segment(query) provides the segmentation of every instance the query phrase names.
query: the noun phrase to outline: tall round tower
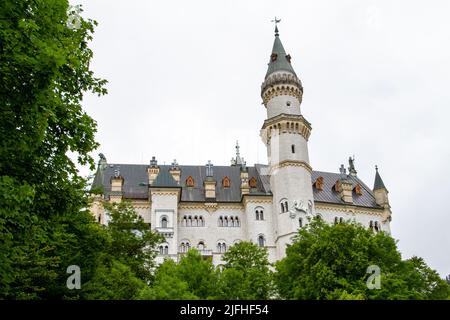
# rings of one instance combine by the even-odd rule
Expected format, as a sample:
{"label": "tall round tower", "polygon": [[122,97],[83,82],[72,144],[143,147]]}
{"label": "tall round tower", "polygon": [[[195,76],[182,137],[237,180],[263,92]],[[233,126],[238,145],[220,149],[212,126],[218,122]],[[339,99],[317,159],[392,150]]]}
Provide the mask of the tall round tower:
{"label": "tall round tower", "polygon": [[275,38],[266,76],[261,88],[261,95],[263,103],[267,110],[267,117],[261,130],[261,137],[267,148],[269,163],[271,189],[273,194],[273,214],[275,242],[278,260],[284,257],[286,246],[297,232],[299,227],[299,220],[302,214],[308,213],[312,214],[314,209],[311,176],[312,169],[309,163],[308,148],[307,143],[311,130],[311,125],[302,115],[300,106],[302,101],[303,89],[301,81],[297,76],[291,64],[291,56],[285,52],[279,36],[278,28],[275,26]]}

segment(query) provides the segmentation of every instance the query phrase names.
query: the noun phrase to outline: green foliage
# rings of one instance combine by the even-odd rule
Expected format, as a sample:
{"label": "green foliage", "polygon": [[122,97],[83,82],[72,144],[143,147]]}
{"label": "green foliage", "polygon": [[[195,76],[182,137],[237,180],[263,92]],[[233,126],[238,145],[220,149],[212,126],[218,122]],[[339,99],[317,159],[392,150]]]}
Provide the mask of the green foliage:
{"label": "green foliage", "polygon": [[188,283],[178,276],[178,266],[173,260],[167,259],[159,266],[155,276],[154,285],[143,288],[138,295],[138,299],[145,300],[188,300],[199,299],[191,292],[190,292]]}
{"label": "green foliage", "polygon": [[189,291],[200,299],[213,299],[217,294],[217,287],[218,279],[217,274],[211,260],[203,258],[199,252],[195,249],[191,249],[182,258],[178,264],[177,269],[177,276],[188,284]]}
{"label": "green foliage", "polygon": [[223,255],[222,259],[225,263],[222,271],[220,275],[220,286],[221,292],[219,296],[222,299],[245,299],[249,300],[262,299],[269,299],[274,293],[272,272],[270,271],[267,250],[256,245],[250,242],[242,241],[230,247],[228,251]]}
{"label": "green foliage", "polygon": [[[287,256],[276,264],[276,282],[281,296],[288,299],[444,299],[448,296],[449,288],[436,272],[427,267],[422,259],[414,258],[403,261],[394,241],[390,236],[384,233],[375,233],[356,223],[345,223],[334,225],[327,224],[322,221],[314,219],[307,227],[301,229],[295,239],[294,243],[287,248]],[[370,274],[365,272],[370,265],[376,265],[380,267],[381,273],[381,288],[370,290],[367,286],[367,281]]]}
{"label": "green foliage", "polygon": [[146,287],[146,284],[141,280],[137,278],[131,268],[115,260],[113,260],[98,267],[97,271],[90,281],[82,286],[83,299],[96,300],[127,300],[136,298],[139,291]]}
{"label": "green foliage", "polygon": [[124,201],[118,203],[104,203],[105,209],[109,214],[111,219],[107,226],[107,230],[111,238],[111,242],[107,252],[117,260],[130,267],[138,278],[148,283],[153,279],[152,270],[155,265],[154,260],[157,254],[156,246],[165,239],[159,234],[151,230],[149,225],[145,223],[142,217],[137,214],[130,202]]}
{"label": "green foliage", "polygon": [[88,66],[93,55],[87,44],[92,38],[95,21],[80,19],[79,29],[70,29],[66,26],[68,2],[64,0],[2,0],[0,4],[0,133],[2,140],[0,147],[0,223],[1,232],[0,246],[5,257],[0,260],[0,298],[17,299],[63,298],[76,298],[79,293],[66,289],[66,268],[74,263],[82,268],[84,280],[89,281],[98,262],[98,250],[106,240],[105,234],[94,222],[87,209],[86,182],[78,174],[74,163],[68,156],[69,151],[76,155],[79,163],[94,165],[89,153],[97,147],[94,137],[97,123],[82,110],[81,103],[84,92],[89,91],[100,94],[106,93],[104,80],[95,78]]}

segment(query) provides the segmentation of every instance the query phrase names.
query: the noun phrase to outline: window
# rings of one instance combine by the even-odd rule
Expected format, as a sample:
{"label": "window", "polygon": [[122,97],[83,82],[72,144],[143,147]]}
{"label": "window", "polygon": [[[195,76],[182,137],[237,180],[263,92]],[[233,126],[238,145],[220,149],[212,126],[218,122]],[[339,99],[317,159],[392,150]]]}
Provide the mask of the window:
{"label": "window", "polygon": [[316,180],[314,184],[314,186],[316,189],[320,191],[323,190],[324,180],[325,179],[321,176],[319,176]]}
{"label": "window", "polygon": [[295,153],[295,145],[291,145],[291,149],[292,153]]}
{"label": "window", "polygon": [[259,235],[258,238],[258,244],[260,247],[264,247],[265,245],[265,240],[264,235]]}
{"label": "window", "polygon": [[229,188],[230,186],[230,179],[228,177],[224,177],[222,180],[222,186],[225,188]]}
{"label": "window", "polygon": [[375,221],[374,226],[375,231],[377,232],[381,231],[379,230],[381,229],[379,224],[378,221]]}
{"label": "window", "polygon": [[338,217],[335,217],[334,220],[334,224],[337,225],[338,223]]}
{"label": "window", "polygon": [[186,180],[186,186],[189,187],[194,187],[194,179],[191,177],[193,176],[189,176]]}
{"label": "window", "polygon": [[250,188],[256,188],[257,186],[257,181],[255,177],[251,177],[253,178],[250,178],[249,183]]}
{"label": "window", "polygon": [[200,250],[204,250],[205,249],[205,245],[203,241],[200,241],[197,246],[198,249]]}
{"label": "window", "polygon": [[299,219],[299,228],[302,228],[303,226],[303,221],[301,217]]}
{"label": "window", "polygon": [[204,221],[202,216],[200,216],[199,219],[199,226],[202,227],[204,226]]}
{"label": "window", "polygon": [[281,213],[289,212],[288,211],[288,201],[286,199],[282,199],[281,202]]}
{"label": "window", "polygon": [[98,218],[98,223],[101,223],[101,216],[99,213]]}
{"label": "window", "polygon": [[168,255],[168,248],[169,248],[167,244],[166,244],[159,246],[159,254],[162,255]]}
{"label": "window", "polygon": [[369,223],[369,227],[372,231],[374,226],[373,225],[373,221],[370,221]]}
{"label": "window", "polygon": [[225,217],[224,220],[224,227],[228,227],[228,217]]}
{"label": "window", "polygon": [[185,226],[187,226],[187,216],[184,216],[183,219],[182,225]]}
{"label": "window", "polygon": [[192,218],[190,215],[188,218],[187,225],[188,227],[192,226]]}
{"label": "window", "polygon": [[264,214],[262,209],[257,209],[255,212],[256,220],[264,220]]}
{"label": "window", "polygon": [[194,216],[193,226],[195,227],[198,226],[198,217],[196,216]]}
{"label": "window", "polygon": [[180,247],[180,251],[181,253],[185,253],[189,251],[190,247],[190,245],[189,241],[185,240],[186,241],[182,241]]}
{"label": "window", "polygon": [[339,223],[344,223],[344,220],[341,216],[339,219]]}
{"label": "window", "polygon": [[235,227],[239,227],[240,226],[240,222],[238,217],[236,217],[235,220],[235,224],[234,225]]}
{"label": "window", "polygon": [[227,246],[225,242],[219,242],[217,245],[217,251],[220,253],[225,253],[227,249]]}
{"label": "window", "polygon": [[167,228],[168,226],[168,220],[166,216],[163,216],[161,219],[161,227],[163,228]]}
{"label": "window", "polygon": [[223,218],[224,217],[220,216],[218,221],[218,225],[219,227],[223,227]]}

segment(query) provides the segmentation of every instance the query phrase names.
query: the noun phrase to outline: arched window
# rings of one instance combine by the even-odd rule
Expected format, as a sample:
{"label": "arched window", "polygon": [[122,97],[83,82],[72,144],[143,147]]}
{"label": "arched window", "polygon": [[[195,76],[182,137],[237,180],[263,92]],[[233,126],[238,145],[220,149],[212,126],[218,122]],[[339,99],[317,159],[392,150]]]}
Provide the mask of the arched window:
{"label": "arched window", "polygon": [[186,251],[186,247],[184,242],[183,241],[180,245],[180,251],[181,253],[185,253]]}
{"label": "arched window", "polygon": [[225,216],[224,219],[224,227],[228,227],[228,217]]}
{"label": "arched window", "polygon": [[191,227],[189,226],[192,226],[192,216],[190,216],[188,217],[187,226]]}
{"label": "arched window", "polygon": [[249,183],[250,188],[256,188],[257,186],[257,181],[255,177],[251,177],[253,178],[250,178]]}
{"label": "arched window", "polygon": [[257,209],[256,208],[255,213],[256,220],[264,220],[264,216],[263,209],[259,208],[261,209]]}
{"label": "arched window", "polygon": [[369,227],[372,231],[374,226],[373,224],[373,221],[370,221],[369,223]]}
{"label": "arched window", "polygon": [[197,246],[197,249],[202,250],[206,249],[205,248],[205,245],[203,241],[200,241]]}
{"label": "arched window", "polygon": [[238,217],[235,217],[235,221],[234,225],[235,227],[239,227],[240,226],[240,222]]}
{"label": "arched window", "polygon": [[194,178],[193,180],[192,176],[189,176],[186,180],[186,187],[194,187]]}
{"label": "arched window", "polygon": [[375,221],[374,226],[374,228],[376,232],[380,231],[380,227],[378,221]]}
{"label": "arched window", "polygon": [[264,247],[265,245],[265,240],[264,235],[259,235],[258,238],[258,244],[260,247]]}
{"label": "arched window", "polygon": [[225,188],[229,188],[230,186],[230,180],[227,176],[223,178],[222,181],[222,186]]}
{"label": "arched window", "polygon": [[295,144],[291,145],[291,149],[292,153],[295,153],[295,145],[293,145]]}
{"label": "arched window", "polygon": [[289,211],[288,206],[288,201],[285,199],[283,199],[280,201],[281,205],[281,213],[284,213]]}
{"label": "arched window", "polygon": [[184,216],[183,219],[183,223],[182,224],[183,226],[187,226],[187,216]]}
{"label": "arched window", "polygon": [[101,216],[99,213],[98,218],[98,223],[101,223]]}
{"label": "arched window", "polygon": [[341,216],[339,219],[339,223],[343,223],[344,221],[344,220]]}
{"label": "arched window", "polygon": [[196,227],[198,226],[198,217],[196,216],[194,216],[193,226]]}
{"label": "arched window", "polygon": [[168,255],[168,245],[165,245],[164,248],[164,254],[167,255]]}
{"label": "arched window", "polygon": [[224,217],[220,216],[218,222],[219,227],[223,227],[223,218]]}
{"label": "arched window", "polygon": [[223,253],[226,252],[227,248],[226,243],[224,242],[219,242],[217,245],[217,250],[219,253]]}
{"label": "arched window", "polygon": [[166,216],[163,216],[161,219],[161,227],[163,228],[167,228],[168,226],[168,220]]}
{"label": "arched window", "polygon": [[204,221],[202,216],[200,216],[199,219],[199,226],[202,227],[204,226]]}
{"label": "arched window", "polygon": [[163,246],[159,246],[159,254],[162,255],[164,254],[164,247]]}
{"label": "arched window", "polygon": [[233,217],[230,217],[229,225],[230,227],[234,227],[234,221]]}
{"label": "arched window", "polygon": [[301,217],[299,219],[299,228],[302,228],[303,226],[303,221]]}
{"label": "arched window", "polygon": [[338,224],[338,217],[335,217],[334,219],[334,223],[335,225]]}

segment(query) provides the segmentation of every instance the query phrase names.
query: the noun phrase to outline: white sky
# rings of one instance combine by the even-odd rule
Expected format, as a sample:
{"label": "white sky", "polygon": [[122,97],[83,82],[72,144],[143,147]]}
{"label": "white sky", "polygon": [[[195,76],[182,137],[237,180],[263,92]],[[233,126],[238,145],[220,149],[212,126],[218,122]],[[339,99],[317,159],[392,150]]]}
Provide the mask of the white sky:
{"label": "white sky", "polygon": [[[71,4],[83,4],[84,16],[99,21],[91,47],[94,52],[92,68],[98,76],[108,79],[109,95],[102,97],[86,96],[84,103],[85,110],[98,122],[97,140],[102,144],[95,156],[102,151],[110,163],[147,163],[154,154],[160,163],[169,164],[175,157],[180,164],[205,164],[209,159],[216,165],[228,165],[234,153],[235,140],[239,140],[242,154],[249,165],[266,162],[266,151],[258,133],[267,114],[260,97],[260,87],[265,74],[273,42],[273,15],[281,18],[280,37],[304,86],[303,114],[313,127],[309,145],[311,165],[316,170],[337,172],[341,163],[347,165],[349,155],[355,155],[358,174],[371,188],[373,184],[376,163],[388,189],[393,212],[392,231],[405,258],[415,255],[421,256],[442,275],[450,274],[450,156],[448,119],[450,115],[450,36],[450,1],[395,1],[241,1],[143,1],[71,0]],[[88,175],[88,170],[84,167],[81,172]]]}

